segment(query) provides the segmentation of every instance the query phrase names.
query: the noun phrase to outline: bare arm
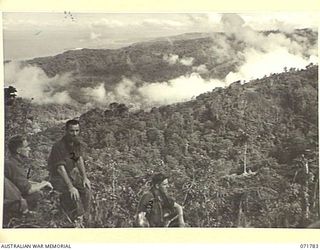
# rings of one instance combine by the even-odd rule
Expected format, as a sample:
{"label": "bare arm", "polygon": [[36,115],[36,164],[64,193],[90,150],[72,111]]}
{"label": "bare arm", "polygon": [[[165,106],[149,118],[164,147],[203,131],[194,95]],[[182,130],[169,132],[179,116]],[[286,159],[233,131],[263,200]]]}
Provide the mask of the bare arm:
{"label": "bare arm", "polygon": [[84,161],[82,157],[83,156],[80,156],[77,163],[77,166],[80,172],[83,177],[83,178],[87,178],[84,165]]}
{"label": "bare arm", "polygon": [[82,156],[80,156],[78,162],[77,161],[77,166],[79,170],[79,171],[83,177],[83,183],[84,187],[86,187],[90,189],[90,182],[88,178],[87,177],[84,164],[84,160],[83,160]]}
{"label": "bare arm", "polygon": [[148,227],[150,226],[148,221],[146,217],[146,212],[140,212],[138,215],[138,225],[141,227]]}
{"label": "bare arm", "polygon": [[179,225],[180,227],[184,227],[185,225],[184,219],[183,216],[183,210],[182,206],[181,206],[175,202],[174,204],[174,208],[176,209],[178,215]]}
{"label": "bare arm", "polygon": [[69,191],[71,195],[71,198],[75,200],[79,200],[80,196],[78,191],[73,185],[66,171],[64,166],[62,165],[60,165],[57,167],[57,171],[63,179],[68,188]]}
{"label": "bare arm", "polygon": [[31,194],[39,191],[45,187],[49,187],[49,188],[53,189],[53,188],[50,182],[46,181],[42,181],[41,183],[34,182],[30,182],[31,186],[32,187],[28,190],[28,194]]}

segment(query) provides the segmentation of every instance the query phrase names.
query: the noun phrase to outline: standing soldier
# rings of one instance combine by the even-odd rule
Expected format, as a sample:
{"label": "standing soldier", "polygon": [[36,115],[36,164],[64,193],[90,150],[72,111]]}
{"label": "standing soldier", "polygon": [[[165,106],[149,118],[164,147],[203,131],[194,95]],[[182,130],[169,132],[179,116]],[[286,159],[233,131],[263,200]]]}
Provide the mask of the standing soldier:
{"label": "standing soldier", "polygon": [[143,195],[140,201],[138,208],[138,213],[137,217],[138,221],[138,225],[141,227],[172,227],[176,226],[180,227],[184,227],[185,225],[183,217],[183,208],[178,204],[170,197],[168,196],[167,187],[169,186],[168,179],[164,174],[160,173],[154,175],[152,179],[152,186],[150,190]]}
{"label": "standing soldier", "polygon": [[50,180],[56,190],[62,193],[60,199],[61,207],[71,220],[78,226],[83,227],[83,216],[88,214],[90,207],[90,182],[86,174],[84,163],[82,156],[81,145],[79,138],[80,128],[79,121],[75,120],[70,120],[66,122],[66,131],[63,138],[53,145],[48,161],[48,166],[50,174]]}

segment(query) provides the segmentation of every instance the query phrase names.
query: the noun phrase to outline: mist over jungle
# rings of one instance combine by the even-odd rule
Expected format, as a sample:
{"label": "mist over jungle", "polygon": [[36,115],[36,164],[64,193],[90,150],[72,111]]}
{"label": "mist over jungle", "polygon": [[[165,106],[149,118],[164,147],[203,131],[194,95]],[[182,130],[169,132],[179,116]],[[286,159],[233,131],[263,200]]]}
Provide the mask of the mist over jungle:
{"label": "mist over jungle", "polygon": [[[52,146],[65,132],[64,121],[75,117],[79,118],[84,149],[87,174],[92,183],[93,203],[87,227],[133,227],[138,204],[142,194],[151,187],[149,181],[155,172],[165,172],[169,177],[171,191],[176,201],[184,207],[185,220],[190,227],[243,227],[288,228],[304,227],[319,219],[318,75],[317,31],[310,29],[256,31],[246,25],[239,15],[225,14],[220,18],[223,31],[211,33],[190,33],[154,39],[115,49],[74,49],[54,56],[37,58],[23,61],[5,61],[5,83],[16,88],[17,97],[7,100],[5,107],[5,140],[16,134],[27,134],[32,148],[30,163],[32,167],[31,180],[39,181],[47,177],[47,159]],[[64,220],[58,208],[58,196],[51,195],[43,199],[35,219],[17,220],[7,227],[26,225],[41,227],[74,227]],[[308,171],[304,172],[307,160]]]}
{"label": "mist over jungle", "polygon": [[194,33],[156,39],[146,42],[142,42],[118,49],[84,49],[70,50],[55,56],[36,58],[25,61],[12,61],[5,63],[5,81],[7,85],[13,84],[18,90],[21,97],[32,98],[34,103],[43,104],[48,103],[65,104],[90,108],[96,106],[105,107],[113,102],[126,103],[131,109],[147,108],[189,100],[202,93],[210,91],[216,87],[225,87],[234,82],[239,80],[243,82],[262,77],[270,74],[283,72],[285,68],[303,68],[309,64],[317,62],[317,32],[310,29],[293,30],[289,32],[279,31],[256,31],[245,25],[240,16],[233,14],[224,14],[221,18],[221,22],[224,32],[206,33]]}

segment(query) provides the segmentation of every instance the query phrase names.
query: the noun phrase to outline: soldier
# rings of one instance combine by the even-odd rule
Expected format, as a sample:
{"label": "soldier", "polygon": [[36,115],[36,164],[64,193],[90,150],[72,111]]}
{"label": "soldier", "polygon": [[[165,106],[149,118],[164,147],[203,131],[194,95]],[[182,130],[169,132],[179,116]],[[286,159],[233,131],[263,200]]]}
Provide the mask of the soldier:
{"label": "soldier", "polygon": [[55,189],[61,193],[60,200],[62,209],[73,222],[82,226],[83,216],[88,214],[90,207],[90,190],[91,192],[90,182],[86,174],[82,152],[81,144],[79,140],[80,126],[78,120],[70,120],[66,122],[65,134],[63,138],[53,145],[48,161],[48,166],[50,174],[50,179]]}
{"label": "soldier", "polygon": [[5,174],[4,183],[4,216],[7,220],[11,215],[26,213],[30,210],[34,210],[41,196],[40,190],[46,187],[52,188],[52,185],[47,181],[42,181],[41,183],[33,182],[29,181],[27,177],[26,170],[24,166],[26,161],[28,161],[30,150],[27,139],[20,135],[18,135],[11,138],[8,143],[9,154],[9,158],[5,160],[4,176]]}
{"label": "soldier", "polygon": [[169,185],[168,181],[168,177],[161,173],[155,174],[152,179],[152,186],[150,190],[143,195],[140,201],[138,208],[138,213],[137,217],[138,221],[138,225],[141,227],[174,227],[176,226],[181,227],[185,226],[183,215],[183,208],[178,204],[170,197],[168,195],[167,189]]}

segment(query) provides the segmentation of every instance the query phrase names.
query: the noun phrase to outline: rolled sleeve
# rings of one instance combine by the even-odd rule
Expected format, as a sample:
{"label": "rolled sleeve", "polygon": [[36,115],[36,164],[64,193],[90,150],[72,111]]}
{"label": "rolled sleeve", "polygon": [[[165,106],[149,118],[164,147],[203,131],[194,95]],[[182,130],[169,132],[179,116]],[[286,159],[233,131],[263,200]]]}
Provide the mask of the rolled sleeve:
{"label": "rolled sleeve", "polygon": [[62,150],[60,145],[54,145],[52,148],[51,152],[49,156],[48,161],[49,171],[53,172],[55,175],[57,172],[57,167],[61,165],[66,166],[65,154],[63,151],[63,147]]}
{"label": "rolled sleeve", "polygon": [[65,144],[63,140],[61,140],[54,145],[53,146],[51,152],[48,159],[48,167],[50,172],[54,175],[58,175],[57,170],[58,166],[62,166],[61,165],[65,167],[68,174],[75,166],[75,164],[78,160],[81,155],[80,149],[81,149],[79,146],[74,148],[68,148]]}

